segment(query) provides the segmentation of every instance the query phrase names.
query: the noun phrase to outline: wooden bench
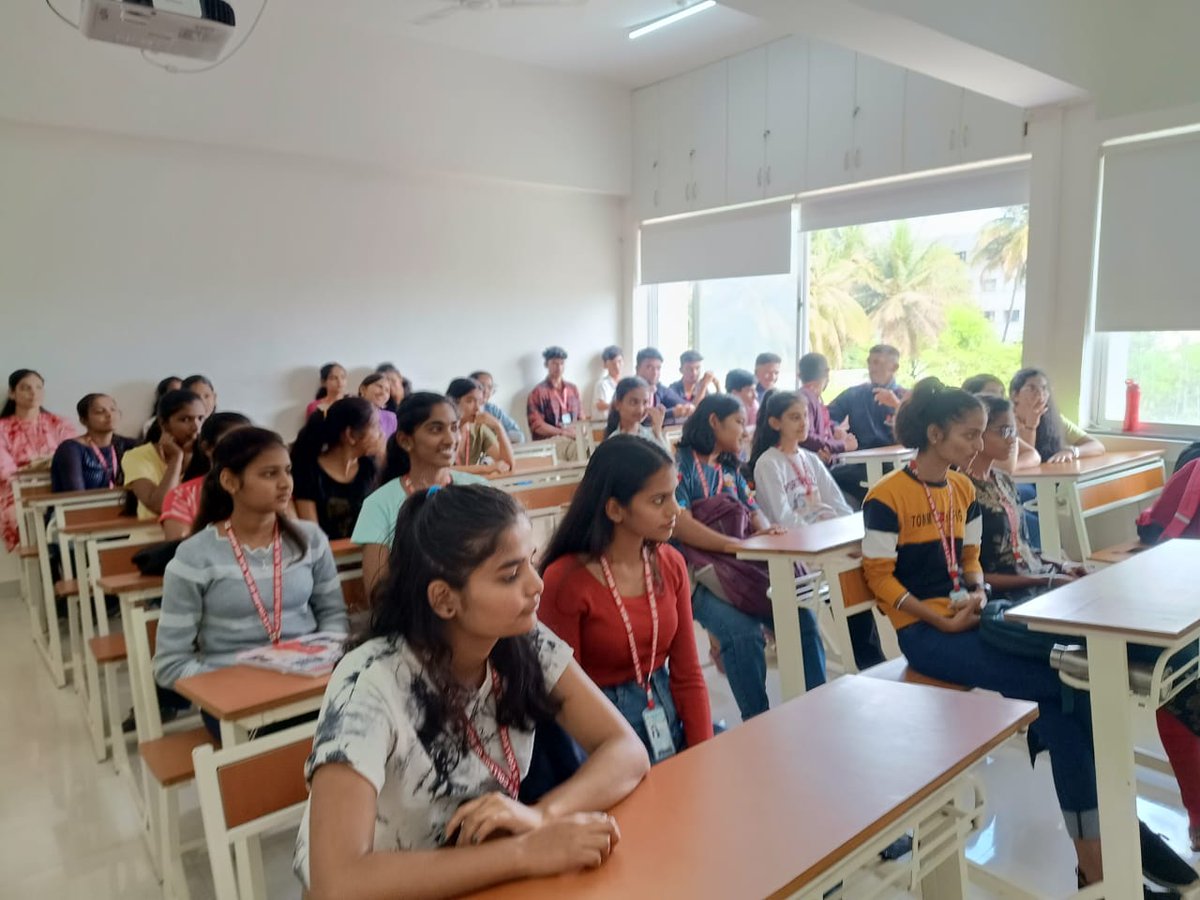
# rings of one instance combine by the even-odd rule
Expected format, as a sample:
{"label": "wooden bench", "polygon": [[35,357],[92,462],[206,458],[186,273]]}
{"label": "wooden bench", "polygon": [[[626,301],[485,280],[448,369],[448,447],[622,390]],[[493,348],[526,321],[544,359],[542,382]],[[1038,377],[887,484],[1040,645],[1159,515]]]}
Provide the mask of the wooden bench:
{"label": "wooden bench", "polygon": [[901,656],[862,671],[860,674],[867,677],[896,682],[912,683],[958,691],[970,691],[969,687],[942,681],[923,675],[910,667],[905,658]]}

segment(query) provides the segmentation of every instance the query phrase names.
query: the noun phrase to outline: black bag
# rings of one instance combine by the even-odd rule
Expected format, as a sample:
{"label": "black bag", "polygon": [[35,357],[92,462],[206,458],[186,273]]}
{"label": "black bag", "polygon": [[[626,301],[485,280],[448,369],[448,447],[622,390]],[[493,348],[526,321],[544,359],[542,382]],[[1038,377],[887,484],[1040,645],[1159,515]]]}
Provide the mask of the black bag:
{"label": "black bag", "polygon": [[1083,639],[1054,634],[1031,631],[1025,624],[1008,620],[1004,612],[1022,604],[1006,599],[990,601],[982,610],[980,625],[980,638],[989,645],[1008,654],[1033,659],[1048,664],[1052,648],[1057,644],[1069,643],[1082,644]]}
{"label": "black bag", "polygon": [[1194,459],[1200,458],[1200,442],[1193,442],[1180,454],[1173,470],[1173,474],[1177,472],[1190,461]]}
{"label": "black bag", "polygon": [[134,564],[143,575],[152,576],[162,576],[168,563],[172,560],[182,540],[175,540],[157,543],[149,546],[137,552],[131,559]]}

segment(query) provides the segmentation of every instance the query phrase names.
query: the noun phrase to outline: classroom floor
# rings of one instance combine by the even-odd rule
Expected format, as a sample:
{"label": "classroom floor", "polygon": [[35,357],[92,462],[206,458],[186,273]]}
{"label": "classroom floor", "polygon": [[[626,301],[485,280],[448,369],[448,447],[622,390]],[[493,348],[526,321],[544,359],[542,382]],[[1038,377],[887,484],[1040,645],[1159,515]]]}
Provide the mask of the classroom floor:
{"label": "classroom floor", "polygon": [[[156,900],[162,896],[143,845],[133,802],[109,763],[94,762],[76,695],[69,689],[55,690],[28,637],[28,623],[23,605],[14,599],[0,601],[0,720],[7,723],[0,736],[0,859],[4,880],[2,896],[99,900]],[[992,809],[986,826],[972,841],[969,858],[1021,886],[1052,896],[1067,896],[1074,887],[1073,855],[1056,807],[1049,769],[1044,756],[1031,774],[1023,744],[1009,743],[990,756],[980,771]],[[1186,851],[1186,821],[1173,780],[1144,771],[1139,814],[1195,864],[1197,859]],[[263,842],[268,888],[271,898],[299,898],[299,888],[289,871],[294,835],[288,832]],[[712,697],[714,718],[734,727],[740,721],[726,682],[709,664],[705,669]],[[186,870],[193,900],[213,897],[207,859],[202,851],[186,855]],[[200,825],[194,797],[184,793],[184,838],[200,836]],[[779,701],[778,676],[772,667],[767,685],[773,704]],[[989,900],[1000,897],[972,885],[973,900]],[[698,633],[702,660],[707,660],[708,642]],[[1154,743],[1148,734],[1144,747]]]}

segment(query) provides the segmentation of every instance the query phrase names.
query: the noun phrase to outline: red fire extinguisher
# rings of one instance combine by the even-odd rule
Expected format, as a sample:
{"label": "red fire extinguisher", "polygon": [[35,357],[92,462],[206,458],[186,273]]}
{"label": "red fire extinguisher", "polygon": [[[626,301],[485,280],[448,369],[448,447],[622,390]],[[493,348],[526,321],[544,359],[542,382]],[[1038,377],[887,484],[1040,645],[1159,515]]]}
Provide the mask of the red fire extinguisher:
{"label": "red fire extinguisher", "polygon": [[1141,395],[1140,386],[1134,381],[1130,379],[1126,381],[1126,400],[1123,430],[1127,432],[1134,432],[1140,429],[1140,401]]}

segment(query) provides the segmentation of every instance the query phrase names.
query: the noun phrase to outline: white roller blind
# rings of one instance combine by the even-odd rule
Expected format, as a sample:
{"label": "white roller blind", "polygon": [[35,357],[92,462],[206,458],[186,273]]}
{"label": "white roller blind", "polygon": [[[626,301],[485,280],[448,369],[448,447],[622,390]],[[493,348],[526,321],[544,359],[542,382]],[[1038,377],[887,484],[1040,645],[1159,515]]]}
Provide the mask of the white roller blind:
{"label": "white roller blind", "polygon": [[1200,256],[1200,135],[1192,135],[1106,148],[1104,153],[1100,229],[1097,265],[1095,329],[1101,332],[1200,330],[1200,283],[1197,279],[1197,261]]}
{"label": "white roller blind", "polygon": [[652,284],[790,273],[793,242],[791,200],[779,202],[643,225],[640,234],[640,284]]}
{"label": "white roller blind", "polygon": [[1023,161],[985,169],[976,169],[903,181],[849,188],[800,200],[800,228],[805,231],[896,220],[969,210],[1022,205],[1029,203],[1028,162]]}

